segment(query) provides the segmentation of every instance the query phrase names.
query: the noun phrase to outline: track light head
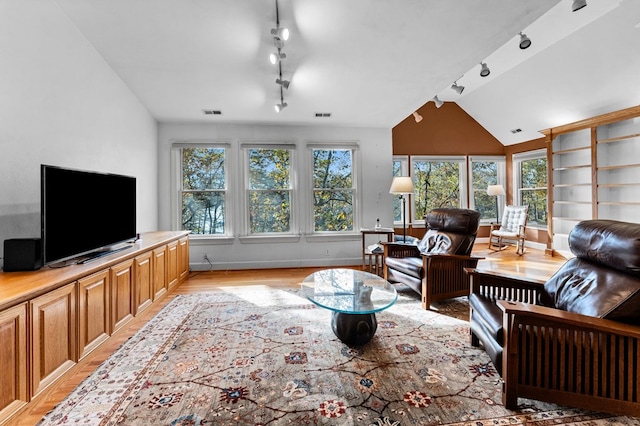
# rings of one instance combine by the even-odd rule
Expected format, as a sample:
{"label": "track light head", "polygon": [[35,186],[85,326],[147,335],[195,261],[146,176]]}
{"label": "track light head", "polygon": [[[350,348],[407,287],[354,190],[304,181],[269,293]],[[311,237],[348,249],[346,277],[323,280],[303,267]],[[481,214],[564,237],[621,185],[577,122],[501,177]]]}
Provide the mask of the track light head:
{"label": "track light head", "polygon": [[416,111],[412,113],[414,114],[413,115],[416,123],[418,123],[423,120],[423,117]]}
{"label": "track light head", "polygon": [[276,64],[280,61],[286,58],[286,53],[274,52],[270,54],[269,57],[271,64]]}
{"label": "track light head", "polygon": [[443,106],[444,102],[440,100],[439,99],[437,95],[432,99],[437,109]]}
{"label": "track light head", "polygon": [[586,0],[573,0],[572,5],[572,12],[575,12],[587,6],[587,4]]}
{"label": "track light head", "polygon": [[451,85],[451,89],[452,89],[457,93],[461,95],[465,87],[460,85],[457,85],[457,82],[455,82]]}
{"label": "track light head", "polygon": [[284,89],[288,89],[290,84],[290,81],[286,80],[276,79],[275,83],[281,85]]}
{"label": "track light head", "polygon": [[271,33],[274,37],[275,38],[283,41],[287,41],[289,37],[289,30],[286,28],[273,28],[275,29],[271,29]]}
{"label": "track light head", "polygon": [[275,107],[275,111],[278,113],[282,111],[282,110],[288,106],[286,102],[281,102],[283,103],[276,104]]}
{"label": "track light head", "polygon": [[520,40],[519,45],[520,49],[526,49],[531,46],[531,41],[524,33],[520,32],[519,34],[520,36]]}
{"label": "track light head", "polygon": [[482,77],[486,77],[490,74],[490,70],[486,63],[481,63],[480,66],[481,64],[480,76]]}

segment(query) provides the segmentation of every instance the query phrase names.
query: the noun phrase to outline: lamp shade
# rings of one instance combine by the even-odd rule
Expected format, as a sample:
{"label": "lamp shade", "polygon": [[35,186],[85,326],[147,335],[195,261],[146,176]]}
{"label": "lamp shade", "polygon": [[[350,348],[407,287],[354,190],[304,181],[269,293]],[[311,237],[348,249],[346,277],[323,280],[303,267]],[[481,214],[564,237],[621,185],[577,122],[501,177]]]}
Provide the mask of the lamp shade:
{"label": "lamp shade", "polygon": [[394,177],[389,191],[392,194],[413,194],[414,190],[413,183],[411,177],[399,176],[401,177]]}
{"label": "lamp shade", "polygon": [[506,195],[504,187],[501,185],[489,185],[487,189],[487,194],[490,196],[502,196]]}

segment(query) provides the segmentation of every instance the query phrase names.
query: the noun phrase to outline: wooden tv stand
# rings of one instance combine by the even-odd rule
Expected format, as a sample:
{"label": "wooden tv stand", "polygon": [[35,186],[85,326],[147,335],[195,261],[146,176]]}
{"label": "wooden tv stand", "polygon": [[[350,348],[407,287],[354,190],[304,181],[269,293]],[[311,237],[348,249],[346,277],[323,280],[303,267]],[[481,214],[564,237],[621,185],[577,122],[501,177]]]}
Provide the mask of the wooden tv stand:
{"label": "wooden tv stand", "polygon": [[108,255],[89,263],[58,268],[45,267],[37,271],[23,272],[0,272],[0,424],[7,421],[50,385],[59,379],[82,358],[105,342],[129,321],[160,299],[188,277],[189,269],[189,245],[188,232],[159,231],[144,234],[130,248]]}

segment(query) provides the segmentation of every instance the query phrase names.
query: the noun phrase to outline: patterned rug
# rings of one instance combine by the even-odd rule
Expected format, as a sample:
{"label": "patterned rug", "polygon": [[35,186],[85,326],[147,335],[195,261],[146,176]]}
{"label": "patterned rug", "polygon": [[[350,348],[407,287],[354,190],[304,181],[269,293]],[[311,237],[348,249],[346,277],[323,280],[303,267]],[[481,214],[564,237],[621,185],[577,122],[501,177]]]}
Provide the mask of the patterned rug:
{"label": "patterned rug", "polygon": [[378,329],[372,341],[363,347],[349,348],[336,339],[330,327],[330,312],[315,306],[292,291],[275,290],[260,286],[226,288],[212,293],[178,296],[122,346],[64,400],[41,420],[41,425],[316,425],[430,425],[441,424],[474,425],[638,424],[636,419],[586,412],[523,399],[517,412],[502,407],[500,379],[484,351],[469,345],[468,322],[431,311],[423,311],[417,299],[402,295],[393,307],[378,314]]}

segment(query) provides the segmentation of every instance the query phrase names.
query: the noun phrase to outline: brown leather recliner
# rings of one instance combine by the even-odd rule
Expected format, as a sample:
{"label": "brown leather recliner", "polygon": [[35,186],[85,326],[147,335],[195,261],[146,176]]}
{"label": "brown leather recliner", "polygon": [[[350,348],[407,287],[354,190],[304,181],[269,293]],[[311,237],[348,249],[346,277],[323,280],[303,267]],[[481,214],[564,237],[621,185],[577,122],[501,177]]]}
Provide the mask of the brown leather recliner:
{"label": "brown leather recliner", "polygon": [[474,270],[468,270],[471,277],[470,314],[471,344],[475,346],[483,345],[504,381],[503,401],[508,408],[516,408],[518,396],[585,408],[640,416],[640,224],[606,220],[591,220],[578,223],[569,235],[570,249],[576,257],[569,260],[546,282],[530,280]]}
{"label": "brown leather recliner", "polygon": [[405,284],[422,296],[423,308],[428,309],[431,303],[435,301],[469,294],[469,278],[464,272],[464,267],[475,267],[480,257],[472,257],[471,253],[478,229],[480,217],[479,212],[473,210],[452,208],[438,208],[430,211],[425,218],[427,230],[424,236],[417,245],[398,243],[382,243],[384,248],[384,278],[393,283],[401,283]]}

